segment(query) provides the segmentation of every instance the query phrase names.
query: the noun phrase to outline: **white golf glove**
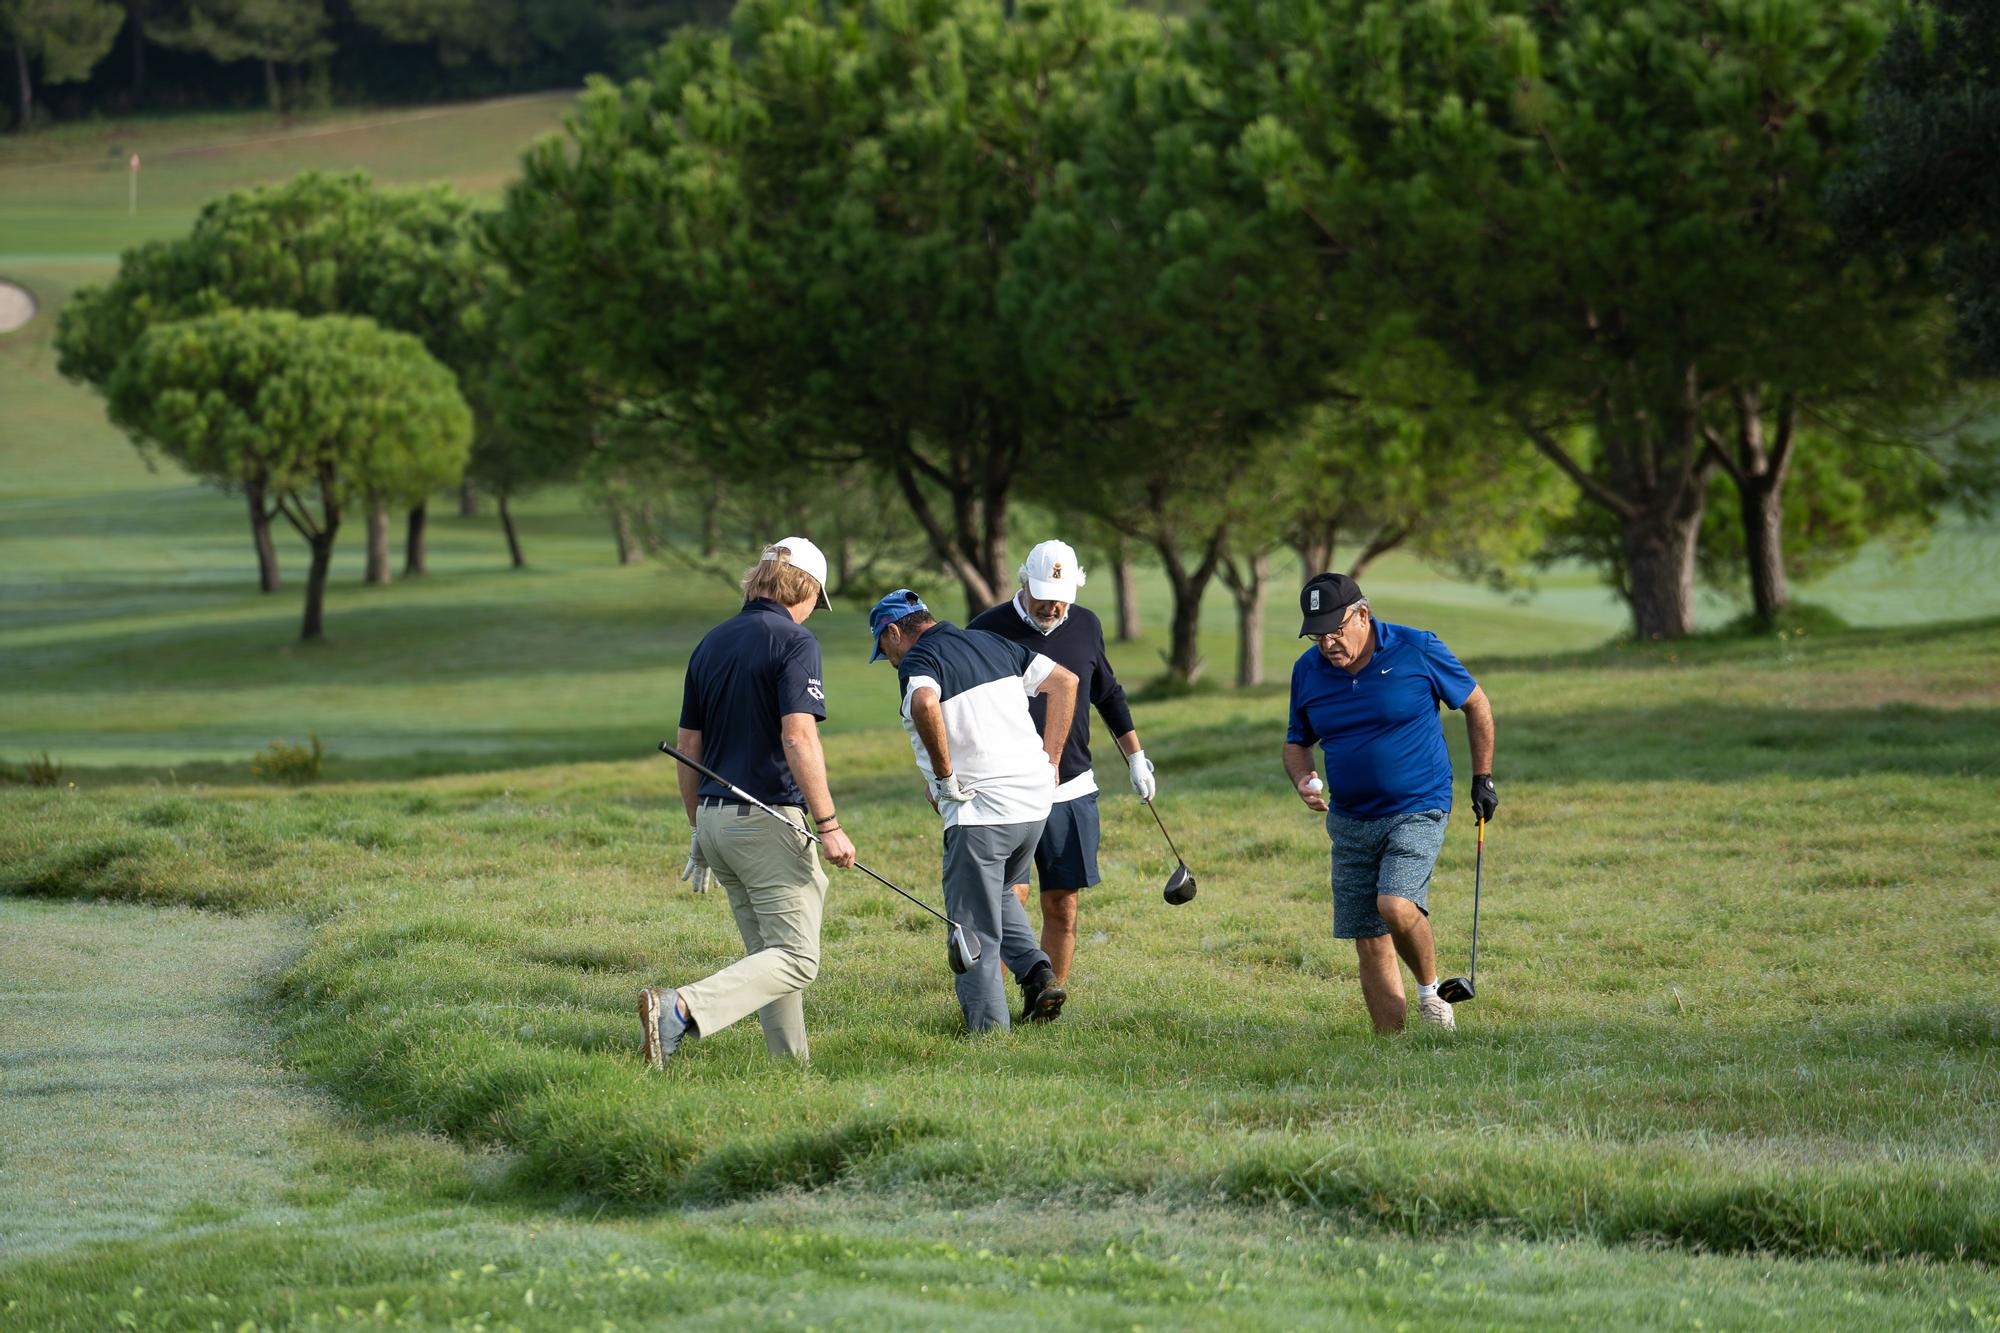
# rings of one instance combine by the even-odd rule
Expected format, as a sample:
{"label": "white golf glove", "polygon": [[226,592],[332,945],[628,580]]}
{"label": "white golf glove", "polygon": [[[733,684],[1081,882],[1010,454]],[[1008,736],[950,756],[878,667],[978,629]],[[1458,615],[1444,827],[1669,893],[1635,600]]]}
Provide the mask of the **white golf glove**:
{"label": "white golf glove", "polygon": [[972,799],[976,792],[962,782],[958,774],[954,772],[942,778],[932,778],[929,783],[930,791],[933,801],[941,807],[946,804],[962,804]]}
{"label": "white golf glove", "polygon": [[698,835],[691,831],[691,841],[689,853],[680,879],[689,883],[695,893],[707,893],[713,885],[713,873],[703,859],[699,848]]}
{"label": "white golf glove", "polygon": [[1141,749],[1128,756],[1128,765],[1131,784],[1136,795],[1143,801],[1150,802],[1156,794],[1157,788],[1154,765]]}

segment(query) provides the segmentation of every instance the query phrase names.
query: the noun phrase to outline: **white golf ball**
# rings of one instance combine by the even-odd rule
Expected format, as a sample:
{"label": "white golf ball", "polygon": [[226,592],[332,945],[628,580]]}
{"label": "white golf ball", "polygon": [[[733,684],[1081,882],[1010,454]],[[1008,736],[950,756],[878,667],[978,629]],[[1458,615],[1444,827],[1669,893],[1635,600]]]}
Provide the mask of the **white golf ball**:
{"label": "white golf ball", "polygon": [[1305,786],[1305,790],[1311,794],[1320,794],[1323,790],[1323,783],[1317,774],[1310,776]]}

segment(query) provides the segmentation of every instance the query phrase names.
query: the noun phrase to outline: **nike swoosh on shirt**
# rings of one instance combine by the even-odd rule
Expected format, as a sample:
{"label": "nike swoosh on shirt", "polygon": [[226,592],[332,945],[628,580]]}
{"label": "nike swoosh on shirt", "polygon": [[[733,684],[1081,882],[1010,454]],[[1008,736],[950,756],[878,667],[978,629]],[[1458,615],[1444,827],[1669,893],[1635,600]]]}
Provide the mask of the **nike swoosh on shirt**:
{"label": "nike swoosh on shirt", "polygon": [[1381,674],[1387,674],[1391,672],[1394,668],[1383,668],[1379,670]]}

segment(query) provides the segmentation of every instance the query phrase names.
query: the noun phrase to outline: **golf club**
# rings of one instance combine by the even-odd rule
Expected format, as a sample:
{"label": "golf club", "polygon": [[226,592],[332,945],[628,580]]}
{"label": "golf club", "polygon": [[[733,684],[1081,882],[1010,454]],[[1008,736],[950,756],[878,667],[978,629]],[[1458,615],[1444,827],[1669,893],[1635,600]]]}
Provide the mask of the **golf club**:
{"label": "golf club", "polygon": [[1169,905],[1183,905],[1195,896],[1197,889],[1196,879],[1179,853],[1152,802],[1148,800],[1143,802],[1153,816],[1178,863],[1163,887],[1163,898]]}
{"label": "golf club", "polygon": [[[939,911],[857,860],[854,867],[944,922],[948,928],[948,962],[954,974],[964,974],[980,961],[981,953],[977,938]],[[823,840],[815,833],[787,819],[779,812],[663,740],[658,748],[682,764],[724,787],[737,799],[760,810],[797,831],[814,843],[823,845]]]}
{"label": "golf club", "polygon": [[1470,976],[1449,978],[1440,984],[1437,993],[1440,998],[1453,1005],[1472,1000],[1475,994],[1480,886],[1483,863],[1483,818],[1477,823],[1478,837],[1475,864],[1475,892],[1472,930]]}

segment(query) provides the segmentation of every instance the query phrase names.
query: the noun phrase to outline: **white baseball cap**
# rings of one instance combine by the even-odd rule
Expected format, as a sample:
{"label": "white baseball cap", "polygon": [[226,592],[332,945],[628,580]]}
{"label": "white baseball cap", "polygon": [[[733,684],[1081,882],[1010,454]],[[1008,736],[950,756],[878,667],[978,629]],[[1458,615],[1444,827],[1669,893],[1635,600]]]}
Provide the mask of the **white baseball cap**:
{"label": "white baseball cap", "polygon": [[819,599],[817,605],[820,609],[831,609],[831,603],[826,590],[827,562],[824,554],[819,547],[808,539],[800,536],[793,536],[779,539],[766,548],[761,560],[775,560],[777,548],[788,550],[791,564],[815,579],[819,586]]}
{"label": "white baseball cap", "polygon": [[1036,545],[1029,553],[1019,572],[1032,598],[1074,603],[1076,591],[1088,581],[1073,548],[1060,540],[1049,540]]}

